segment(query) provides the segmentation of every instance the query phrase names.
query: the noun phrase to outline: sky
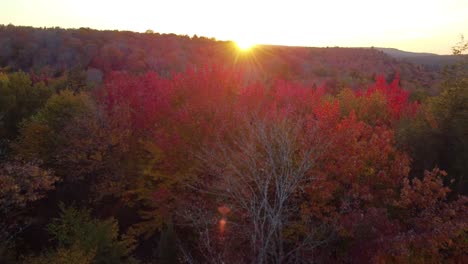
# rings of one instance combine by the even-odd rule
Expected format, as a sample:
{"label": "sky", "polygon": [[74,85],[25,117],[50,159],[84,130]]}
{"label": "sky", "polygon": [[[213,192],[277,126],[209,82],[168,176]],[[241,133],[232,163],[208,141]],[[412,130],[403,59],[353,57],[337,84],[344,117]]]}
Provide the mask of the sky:
{"label": "sky", "polygon": [[451,54],[451,49],[460,39],[461,34],[468,38],[468,0],[391,0],[387,1],[373,0],[241,0],[234,1],[216,0],[77,0],[0,0],[0,24],[8,24],[41,27],[51,27],[74,28],[87,27],[96,29],[127,30],[142,32],[150,29],[156,32],[213,37],[220,40],[231,40],[256,44],[271,44],[301,46],[379,47],[391,47],[409,51]]}

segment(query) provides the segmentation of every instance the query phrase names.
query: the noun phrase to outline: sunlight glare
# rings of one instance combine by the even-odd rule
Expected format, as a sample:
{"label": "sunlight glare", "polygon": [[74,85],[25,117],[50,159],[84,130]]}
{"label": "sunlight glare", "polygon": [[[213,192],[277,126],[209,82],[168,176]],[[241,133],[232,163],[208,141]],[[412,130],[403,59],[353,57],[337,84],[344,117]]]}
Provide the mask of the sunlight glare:
{"label": "sunlight glare", "polygon": [[255,44],[252,44],[254,43],[247,41],[244,40],[240,41],[236,41],[236,44],[239,49],[243,51],[245,51],[249,50],[255,46]]}

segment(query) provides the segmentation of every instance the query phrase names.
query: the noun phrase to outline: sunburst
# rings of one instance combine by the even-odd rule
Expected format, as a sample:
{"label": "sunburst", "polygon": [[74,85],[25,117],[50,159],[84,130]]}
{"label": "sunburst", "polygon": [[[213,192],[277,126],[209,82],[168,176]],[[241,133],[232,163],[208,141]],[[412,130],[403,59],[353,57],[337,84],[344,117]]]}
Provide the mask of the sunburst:
{"label": "sunburst", "polygon": [[236,44],[239,49],[243,51],[247,51],[253,48],[255,45],[254,43],[246,40],[239,40],[234,42],[236,43]]}

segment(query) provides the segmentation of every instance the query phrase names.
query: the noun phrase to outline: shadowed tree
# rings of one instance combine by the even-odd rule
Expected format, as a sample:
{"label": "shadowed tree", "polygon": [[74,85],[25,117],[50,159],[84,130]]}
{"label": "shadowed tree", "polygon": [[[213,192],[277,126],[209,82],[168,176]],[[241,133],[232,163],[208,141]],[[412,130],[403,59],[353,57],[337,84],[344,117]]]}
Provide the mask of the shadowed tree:
{"label": "shadowed tree", "polygon": [[305,120],[295,120],[279,117],[270,120],[254,118],[245,120],[238,124],[240,129],[227,140],[205,149],[199,156],[208,170],[212,180],[206,191],[214,194],[229,207],[233,215],[227,222],[222,218],[220,224],[222,229],[226,228],[225,241],[232,238],[244,240],[250,244],[243,257],[257,263],[282,263],[300,261],[296,257],[322,243],[324,239],[316,235],[321,229],[311,223],[303,223],[302,227],[309,230],[296,240],[290,240],[287,234],[289,230],[300,222],[301,203],[298,199],[304,195],[305,187],[313,183],[315,177],[311,172],[316,165],[316,161],[324,152],[329,144],[324,137],[320,137],[320,130],[318,126],[308,126]]}

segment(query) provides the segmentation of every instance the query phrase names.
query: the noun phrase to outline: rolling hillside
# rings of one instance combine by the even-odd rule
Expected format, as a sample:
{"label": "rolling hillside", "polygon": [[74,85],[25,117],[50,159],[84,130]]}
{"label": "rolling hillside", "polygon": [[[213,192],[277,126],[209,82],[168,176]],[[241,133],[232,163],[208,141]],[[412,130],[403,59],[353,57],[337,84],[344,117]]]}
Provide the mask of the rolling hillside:
{"label": "rolling hillside", "polygon": [[389,80],[399,71],[405,89],[423,89],[432,93],[436,91],[439,77],[437,71],[441,67],[431,67],[433,63],[441,65],[452,60],[452,56],[410,53],[393,49],[367,48],[327,48],[293,47],[266,45],[257,46],[250,51],[242,52],[231,42],[221,41],[195,36],[191,37],[172,34],[146,33],[139,33],[123,31],[100,31],[87,28],[73,29],[18,27],[9,25],[0,27],[0,66],[5,72],[21,70],[45,77],[59,77],[71,71],[84,71],[89,78],[99,79],[108,72],[117,71],[143,72],[149,70],[154,71],[163,76],[167,76],[172,72],[179,72],[189,67],[197,68],[206,65],[218,65],[238,67],[249,71],[251,77],[262,81],[274,78],[292,79],[312,85],[326,85],[334,89],[346,86],[354,88],[373,81],[376,75],[384,74]]}

